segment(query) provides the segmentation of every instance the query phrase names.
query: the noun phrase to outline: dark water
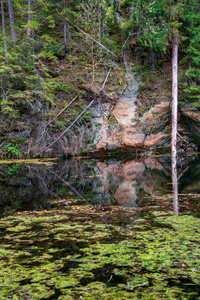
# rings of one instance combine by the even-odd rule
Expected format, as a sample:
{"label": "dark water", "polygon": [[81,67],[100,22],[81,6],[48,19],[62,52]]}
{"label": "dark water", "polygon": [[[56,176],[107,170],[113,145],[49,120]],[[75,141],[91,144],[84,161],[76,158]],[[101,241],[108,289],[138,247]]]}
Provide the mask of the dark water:
{"label": "dark water", "polygon": [[178,180],[178,202],[174,203],[171,174],[171,162],[168,156],[116,160],[76,159],[58,161],[51,165],[43,165],[32,162],[24,164],[14,163],[0,164],[0,300],[37,299],[63,300],[72,299],[103,299],[107,300],[140,299],[146,300],[163,299],[200,299],[200,249],[199,245],[200,235],[200,157],[192,155],[179,158],[177,166]]}
{"label": "dark water", "polygon": [[[130,207],[134,207],[138,209],[153,209],[169,211],[173,210],[172,180],[171,177],[171,162],[169,156],[157,157],[153,157],[141,158],[129,160],[126,159],[120,160],[111,159],[102,161],[94,159],[74,159],[63,161],[57,161],[51,166],[31,164],[0,164],[0,216],[9,215],[17,211],[30,210],[36,210],[41,211],[45,209],[50,209],[55,206],[56,201],[63,199],[70,200],[69,205],[78,204],[84,204],[97,205],[101,207],[117,206]],[[185,212],[190,213],[196,216],[200,216],[200,157],[196,155],[179,158],[178,163],[178,171],[179,209],[180,213]]]}

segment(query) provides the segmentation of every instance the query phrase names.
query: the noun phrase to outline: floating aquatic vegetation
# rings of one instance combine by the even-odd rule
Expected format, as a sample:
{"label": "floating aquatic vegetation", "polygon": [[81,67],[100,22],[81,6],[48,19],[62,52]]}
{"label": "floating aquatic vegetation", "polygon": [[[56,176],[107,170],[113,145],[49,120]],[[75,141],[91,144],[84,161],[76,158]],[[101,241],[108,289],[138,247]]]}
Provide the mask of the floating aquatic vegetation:
{"label": "floating aquatic vegetation", "polygon": [[43,165],[50,166],[54,164],[54,161],[58,158],[45,158],[41,159],[12,159],[4,160],[0,160],[0,164],[6,164],[4,165],[9,164],[32,164]]}
{"label": "floating aquatic vegetation", "polygon": [[[71,299],[192,299],[199,299],[200,295],[200,223],[199,219],[187,215],[179,216],[163,213],[155,212],[144,218],[133,219],[131,223],[121,226],[114,224],[107,224],[100,221],[96,210],[88,210],[86,205],[79,215],[78,208],[70,211],[61,211],[26,213],[17,214],[0,220],[1,231],[0,236],[1,240],[0,251],[0,299],[56,299],[60,300]],[[83,223],[80,219],[84,209],[87,217]],[[126,213],[135,214],[129,208]],[[107,212],[112,215],[115,211]]]}

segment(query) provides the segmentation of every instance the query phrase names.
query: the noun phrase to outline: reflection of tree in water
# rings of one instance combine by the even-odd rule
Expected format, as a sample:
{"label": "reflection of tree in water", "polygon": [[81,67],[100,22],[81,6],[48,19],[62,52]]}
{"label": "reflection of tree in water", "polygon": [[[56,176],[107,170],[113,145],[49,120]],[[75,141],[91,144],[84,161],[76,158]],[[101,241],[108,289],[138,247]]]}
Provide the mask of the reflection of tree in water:
{"label": "reflection of tree in water", "polygon": [[173,206],[174,212],[178,214],[179,212],[178,194],[178,184],[177,167],[177,162],[176,151],[175,154],[172,150],[172,158],[171,156],[172,164],[172,178],[173,194]]}
{"label": "reflection of tree in water", "polygon": [[[101,162],[94,159],[81,160],[77,159],[72,159],[64,161],[59,161],[51,167],[47,167],[42,165],[24,165],[12,166],[0,165],[0,207],[2,211],[17,210],[27,210],[32,209],[36,210],[49,209],[51,204],[50,200],[55,199],[70,199],[79,198],[83,204],[85,202],[77,195],[80,194],[92,204],[106,205],[117,204],[123,206],[136,206],[143,207],[150,204],[150,196],[159,197],[163,197],[167,193],[171,193],[172,188],[171,181],[171,164],[168,158],[148,158],[142,159],[136,159],[128,161],[119,161],[113,160]],[[179,192],[186,192],[192,190],[200,192],[199,178],[200,178],[199,164],[197,160],[192,163],[192,169],[186,169],[180,180]],[[178,170],[179,175],[185,170]],[[164,197],[162,202],[165,202]]]}
{"label": "reflection of tree in water", "polygon": [[159,160],[153,158],[143,159],[124,162],[122,161],[115,162],[99,163],[97,164],[103,176],[102,183],[105,191],[111,193],[115,200],[118,205],[129,206],[137,206],[138,201],[146,195],[152,195],[156,193],[158,194],[160,193],[162,194],[166,192],[166,183],[169,182],[170,175],[170,171],[167,169],[165,169]]}
{"label": "reflection of tree in water", "polygon": [[[6,178],[3,186],[7,186],[9,193],[3,193],[2,206],[11,205],[12,207],[21,206],[21,209],[45,209],[49,208],[49,200],[58,198],[62,199],[71,198],[78,195],[68,185],[68,183],[93,204],[107,205],[116,203],[123,206],[136,206],[137,201],[145,194],[152,194],[156,191],[165,191],[168,175],[164,170],[161,163],[156,160],[153,161],[149,159],[139,161],[135,160],[126,162],[118,161],[110,161],[102,163],[94,160],[89,160],[81,161],[77,159],[73,159],[65,161],[60,161],[51,167],[39,165],[27,165],[19,166],[19,171],[17,175]],[[4,174],[6,174],[6,167],[4,167]]]}
{"label": "reflection of tree in water", "polygon": [[20,210],[31,210],[29,209],[37,210],[48,209],[50,208],[50,204],[49,200],[59,198],[69,198],[77,194],[67,185],[62,183],[64,182],[59,179],[61,178],[65,181],[71,183],[80,193],[84,193],[90,190],[94,190],[99,183],[94,180],[92,175],[95,175],[94,163],[82,163],[76,159],[65,161],[59,161],[58,164],[48,167],[41,165],[19,165],[17,171],[18,172],[10,172],[10,165],[0,165],[0,188],[1,192],[0,199],[0,208],[2,212]]}
{"label": "reflection of tree in water", "polygon": [[[91,160],[81,161],[77,159],[67,160],[69,161],[60,162],[53,171],[59,176],[57,179],[55,174],[55,180],[58,184],[56,190],[56,186],[54,185],[55,190],[60,196],[65,197],[72,195],[77,195],[67,184],[68,183],[77,190],[77,192],[88,198],[92,203],[96,201],[95,198],[98,193],[97,191],[100,184],[101,186],[101,178],[97,175],[96,160]],[[68,182],[61,186],[59,177]],[[62,190],[62,195],[59,194]]]}
{"label": "reflection of tree in water", "polygon": [[48,195],[47,186],[43,179],[43,174],[39,177],[35,174],[37,171],[37,167],[26,165],[19,165],[16,172],[10,172],[11,166],[9,165],[1,165],[0,170],[0,187],[1,191],[0,196],[0,211],[8,213],[16,210],[20,210],[37,209],[37,210],[49,208],[48,200],[47,195]]}
{"label": "reflection of tree in water", "polygon": [[190,163],[189,167],[185,167],[185,171],[186,170],[181,178],[180,177],[179,184],[179,193],[200,193],[200,163],[199,158],[198,156],[195,160]]}

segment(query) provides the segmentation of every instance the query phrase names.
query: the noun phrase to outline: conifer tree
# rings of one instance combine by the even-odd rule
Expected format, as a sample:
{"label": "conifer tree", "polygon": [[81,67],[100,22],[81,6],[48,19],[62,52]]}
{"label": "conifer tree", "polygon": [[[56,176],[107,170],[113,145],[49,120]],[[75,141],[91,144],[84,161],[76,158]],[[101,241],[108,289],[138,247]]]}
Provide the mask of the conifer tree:
{"label": "conifer tree", "polygon": [[187,86],[188,87],[184,86],[184,91],[187,99],[191,101],[195,106],[200,107],[200,67],[199,69],[200,63],[200,29],[199,31],[200,25],[200,6],[199,1],[195,0],[185,0],[183,12],[181,17],[182,21],[181,29],[185,34],[185,48],[184,50],[186,55],[183,62],[188,65],[188,68],[184,75],[187,82]]}

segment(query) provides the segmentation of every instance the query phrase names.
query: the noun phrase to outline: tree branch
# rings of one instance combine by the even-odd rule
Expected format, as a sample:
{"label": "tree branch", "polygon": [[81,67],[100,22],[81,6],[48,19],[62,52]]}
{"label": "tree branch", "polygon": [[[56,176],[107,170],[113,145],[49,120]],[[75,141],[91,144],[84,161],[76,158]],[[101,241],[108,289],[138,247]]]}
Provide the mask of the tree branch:
{"label": "tree branch", "polygon": [[96,43],[101,47],[110,53],[114,56],[117,57],[117,55],[116,55],[111,51],[95,39],[90,35],[84,31],[72,22],[68,20],[66,21],[73,26],[78,30],[85,35],[90,39],[94,41]]}
{"label": "tree branch", "polygon": [[45,130],[57,117],[66,109],[77,99],[78,95],[73,99],[72,100],[67,106],[66,106],[52,119],[44,128],[42,134],[41,132],[41,137],[35,142],[37,143],[42,139],[43,135],[45,132]]}
{"label": "tree branch", "polygon": [[141,32],[129,34],[128,38],[127,38],[122,47],[120,51],[123,49],[124,49],[125,46],[130,37],[134,35],[140,34],[142,31],[139,31]]}
{"label": "tree branch", "polygon": [[110,68],[105,79],[102,87],[101,90],[101,92],[104,88],[108,78],[111,71],[111,68]]}
{"label": "tree branch", "polygon": [[94,101],[93,99],[88,106],[80,113],[82,114],[79,114],[79,115],[65,131],[64,129],[64,132],[55,140],[47,147],[43,150],[41,151],[43,152],[47,150],[48,149],[63,136],[76,122],[85,112],[93,103]]}

